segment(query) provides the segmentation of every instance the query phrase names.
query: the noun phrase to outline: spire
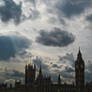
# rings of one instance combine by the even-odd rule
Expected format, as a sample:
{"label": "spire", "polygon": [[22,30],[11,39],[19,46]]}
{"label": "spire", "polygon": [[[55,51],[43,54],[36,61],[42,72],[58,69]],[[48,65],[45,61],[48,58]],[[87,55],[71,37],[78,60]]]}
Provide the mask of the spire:
{"label": "spire", "polygon": [[79,51],[77,56],[77,60],[83,59],[82,58],[82,56],[81,51],[79,46]]}
{"label": "spire", "polygon": [[61,84],[61,80],[60,75],[59,73],[58,80],[58,84],[60,85]]}
{"label": "spire", "polygon": [[42,74],[42,68],[40,64],[40,66],[39,73]]}
{"label": "spire", "polygon": [[27,66],[28,67],[26,63],[25,68],[25,70],[27,70]]}
{"label": "spire", "polygon": [[39,75],[38,75],[41,80],[43,78],[42,69],[41,64],[40,66],[39,73]]}
{"label": "spire", "polygon": [[79,46],[79,53],[81,56],[81,51]]}

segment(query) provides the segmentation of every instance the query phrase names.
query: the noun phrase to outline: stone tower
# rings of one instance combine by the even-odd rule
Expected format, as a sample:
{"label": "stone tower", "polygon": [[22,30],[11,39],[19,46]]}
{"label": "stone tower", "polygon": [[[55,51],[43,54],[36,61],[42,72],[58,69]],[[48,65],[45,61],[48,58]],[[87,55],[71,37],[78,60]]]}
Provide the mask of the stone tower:
{"label": "stone tower", "polygon": [[25,84],[34,84],[36,75],[36,66],[34,65],[29,64],[25,66]]}
{"label": "stone tower", "polygon": [[85,82],[85,64],[83,59],[82,56],[80,49],[79,50],[77,57],[77,60],[75,62],[75,79],[76,87],[79,88],[84,88]]}

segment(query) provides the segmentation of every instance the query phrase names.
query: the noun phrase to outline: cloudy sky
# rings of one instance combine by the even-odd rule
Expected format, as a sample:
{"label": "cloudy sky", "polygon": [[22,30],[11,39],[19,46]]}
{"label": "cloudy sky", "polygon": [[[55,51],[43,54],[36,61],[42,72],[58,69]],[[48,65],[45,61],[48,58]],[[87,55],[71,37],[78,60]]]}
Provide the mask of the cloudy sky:
{"label": "cloudy sky", "polygon": [[57,80],[57,75],[61,74],[62,81],[65,82],[65,80],[70,81],[74,81],[74,62],[75,62],[79,47],[81,48],[81,52],[83,53],[83,58],[86,64],[86,81],[91,81],[92,79],[92,60],[92,42],[91,44],[92,38],[92,8],[92,0],[0,0],[0,82],[4,81],[7,82],[13,81],[15,79],[19,79],[23,80],[24,78],[24,70],[25,64],[27,64],[31,62],[36,64],[38,69],[41,63],[44,73],[50,75],[52,75],[51,76],[53,80]]}

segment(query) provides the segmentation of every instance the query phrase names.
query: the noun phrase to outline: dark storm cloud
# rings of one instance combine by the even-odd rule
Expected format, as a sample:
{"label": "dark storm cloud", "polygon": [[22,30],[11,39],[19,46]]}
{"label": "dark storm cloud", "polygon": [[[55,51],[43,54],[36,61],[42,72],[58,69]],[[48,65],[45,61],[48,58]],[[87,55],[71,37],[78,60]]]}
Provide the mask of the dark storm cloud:
{"label": "dark storm cloud", "polygon": [[[54,75],[52,71],[51,73],[52,77],[54,81],[58,81],[57,80],[58,77],[56,76],[60,74],[61,75],[63,79],[68,80],[74,80],[74,75],[73,77],[74,69],[71,67],[66,66],[64,70],[62,70],[63,66],[60,68],[55,68],[54,73],[55,71]],[[63,81],[63,80],[62,79],[62,81]]]}
{"label": "dark storm cloud", "polygon": [[86,18],[87,21],[92,22],[92,13],[90,16],[89,14]]}
{"label": "dark storm cloud", "polygon": [[62,67],[56,64],[51,65],[53,66],[51,67],[60,69]]}
{"label": "dark storm cloud", "polygon": [[[57,63],[57,66],[53,67],[55,69],[54,72],[56,73],[53,74],[53,72],[51,72],[51,76],[52,74],[53,76],[52,77],[54,81],[55,81],[57,77],[55,76],[58,75],[60,74],[64,79],[68,80],[69,79],[73,79],[74,68],[73,67],[65,66],[65,68],[63,64],[60,68]],[[61,69],[64,68],[64,70]],[[55,77],[56,77],[56,78],[55,79]]]}
{"label": "dark storm cloud", "polygon": [[65,17],[69,18],[75,15],[79,15],[85,11],[85,9],[86,9],[92,5],[92,1],[90,0],[63,0],[63,2],[62,4],[62,0],[58,0],[57,4],[56,2],[55,8],[59,18],[64,14]]}
{"label": "dark storm cloud", "polygon": [[88,61],[86,65],[86,69],[89,73],[90,72],[92,71],[92,61]]}
{"label": "dark storm cloud", "polygon": [[66,65],[69,64],[74,67],[74,63],[75,61],[74,57],[72,53],[68,53],[64,56],[59,56],[59,60],[61,63],[65,63]]}
{"label": "dark storm cloud", "polygon": [[4,4],[3,6],[0,6],[0,17],[3,22],[7,22],[11,20],[12,19],[16,22],[14,23],[19,23],[21,18],[22,12],[22,7],[21,2],[18,6],[13,0],[3,0]]}
{"label": "dark storm cloud", "polygon": [[41,66],[44,72],[45,70],[45,72],[48,71],[49,73],[48,65],[45,64],[43,59],[42,58],[37,56],[33,61],[34,65],[35,63],[37,67],[39,70],[40,66]]}
{"label": "dark storm cloud", "polygon": [[75,38],[72,34],[73,33],[69,33],[66,31],[64,31],[58,28],[54,28],[52,31],[48,32],[44,31],[46,30],[41,30],[40,32],[40,36],[36,38],[38,39],[36,41],[44,45],[49,46],[62,47],[67,46],[72,43],[74,42]]}
{"label": "dark storm cloud", "polygon": [[[4,82],[5,80],[6,83],[10,82],[8,81],[12,79],[13,81],[17,79],[18,80],[22,78],[24,78],[24,73],[20,71],[13,69],[11,69],[5,68],[3,67],[1,72],[0,70],[0,82]],[[15,82],[14,81],[14,83],[15,83]]]}
{"label": "dark storm cloud", "polygon": [[55,81],[56,80],[55,75],[56,77],[56,74],[60,74],[62,76],[63,80],[62,81],[67,80],[71,81],[69,80],[74,80],[74,76],[73,76],[75,69],[74,70],[74,65],[75,61],[74,63],[74,57],[72,53],[69,54],[68,52],[65,56],[59,56],[59,62],[57,64],[53,64],[52,67],[54,70],[55,74],[53,76],[55,77],[53,77]]}
{"label": "dark storm cloud", "polygon": [[[3,72],[0,72],[1,77],[0,78],[2,78],[3,78],[3,81],[10,79],[15,79],[13,80],[17,79],[24,78],[24,73],[14,69],[10,70],[12,69],[3,68]],[[0,79],[0,83],[2,80]]]}
{"label": "dark storm cloud", "polygon": [[27,48],[28,48],[30,43],[29,40],[24,37],[20,36],[21,37],[17,36],[0,36],[0,60],[8,60],[12,57],[13,57],[17,56],[15,55],[19,53],[17,52],[22,52]]}
{"label": "dark storm cloud", "polygon": [[64,72],[70,73],[74,72],[74,68],[72,67],[70,67],[66,66]]}
{"label": "dark storm cloud", "polygon": [[71,54],[67,53],[66,55],[62,57],[60,55],[59,58],[61,62],[63,59],[64,59],[74,62],[74,57],[72,53]]}
{"label": "dark storm cloud", "polygon": [[85,63],[85,76],[86,82],[92,81],[92,61],[90,60],[86,62]]}
{"label": "dark storm cloud", "polygon": [[71,78],[72,81],[73,79],[74,81],[74,79],[73,75],[68,73],[69,72],[62,72],[61,74],[64,79],[66,80],[66,78],[69,82]]}
{"label": "dark storm cloud", "polygon": [[88,82],[92,81],[92,72],[87,71],[86,70],[85,75],[86,82]]}
{"label": "dark storm cloud", "polygon": [[10,73],[9,71],[5,72],[5,73],[4,77],[9,78],[23,78],[24,77],[24,73],[20,72],[16,70],[12,70]]}
{"label": "dark storm cloud", "polygon": [[87,61],[84,60],[85,64],[85,81],[88,82],[92,81],[92,61],[91,60]]}

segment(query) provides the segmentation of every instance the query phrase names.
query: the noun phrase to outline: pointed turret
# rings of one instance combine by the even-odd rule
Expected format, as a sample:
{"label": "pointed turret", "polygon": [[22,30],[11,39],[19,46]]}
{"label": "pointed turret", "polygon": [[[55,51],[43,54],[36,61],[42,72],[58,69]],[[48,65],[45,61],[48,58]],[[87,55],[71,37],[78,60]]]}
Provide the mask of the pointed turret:
{"label": "pointed turret", "polygon": [[82,57],[81,51],[79,46],[79,53],[78,51],[77,59],[78,61],[83,60]]}
{"label": "pointed turret", "polygon": [[58,80],[58,85],[61,85],[61,80],[60,75],[59,73]]}
{"label": "pointed turret", "polygon": [[36,81],[38,84],[42,84],[43,82],[43,77],[41,65],[40,66],[39,73],[37,77]]}
{"label": "pointed turret", "polygon": [[40,64],[39,74],[42,74],[42,68]]}
{"label": "pointed turret", "polygon": [[41,65],[40,64],[39,74],[39,78],[42,79],[43,78],[42,69]]}

